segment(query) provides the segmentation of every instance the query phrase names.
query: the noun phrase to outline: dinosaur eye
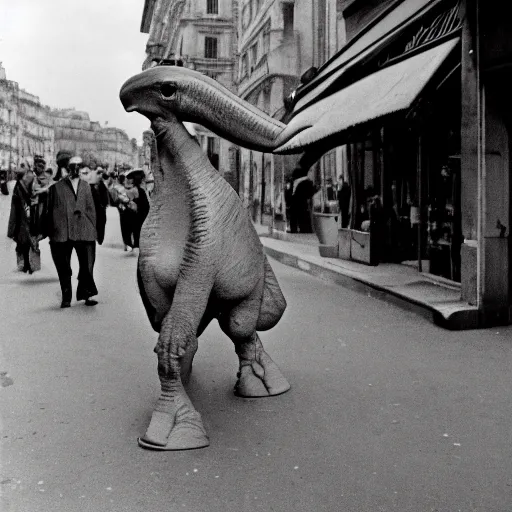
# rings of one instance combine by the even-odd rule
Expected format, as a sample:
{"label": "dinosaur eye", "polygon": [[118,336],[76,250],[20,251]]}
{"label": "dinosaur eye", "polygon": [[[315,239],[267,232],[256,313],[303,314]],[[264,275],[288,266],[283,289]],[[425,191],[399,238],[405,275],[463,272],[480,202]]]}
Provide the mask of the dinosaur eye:
{"label": "dinosaur eye", "polygon": [[176,93],[177,89],[176,85],[171,83],[162,83],[160,87],[160,91],[163,97],[166,98],[170,98]]}

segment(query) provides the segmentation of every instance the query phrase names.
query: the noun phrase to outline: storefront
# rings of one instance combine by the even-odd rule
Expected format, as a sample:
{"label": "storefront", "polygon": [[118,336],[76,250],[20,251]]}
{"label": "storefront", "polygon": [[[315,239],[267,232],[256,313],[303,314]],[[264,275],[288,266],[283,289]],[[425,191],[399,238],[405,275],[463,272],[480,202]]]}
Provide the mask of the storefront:
{"label": "storefront", "polygon": [[[454,281],[460,281],[460,258],[461,230],[460,221],[461,45],[460,41],[461,23],[458,3],[415,1],[416,12],[407,2],[385,12],[362,38],[368,40],[368,47],[359,47],[359,53],[348,57],[342,53],[324,67],[324,80],[317,80],[316,87],[298,94],[291,126],[302,122],[306,128],[284,146],[285,152],[301,145],[321,157],[322,213],[339,212],[339,256],[371,264],[382,262],[401,262]],[[350,205],[332,203],[333,195],[341,200],[340,181],[348,181]],[[343,147],[345,170],[339,175],[340,166],[333,165],[334,148]],[[348,54],[361,42],[357,37],[347,49]],[[389,25],[401,17],[404,26]]]}
{"label": "storefront", "polygon": [[[276,153],[287,154],[306,151],[322,163],[333,149],[343,155],[342,175],[345,180],[345,205],[334,205],[339,220],[337,256],[367,263],[398,262],[461,284],[461,301],[478,307],[478,315],[470,321],[474,327],[510,323],[512,319],[512,240],[509,234],[512,217],[510,194],[512,188],[510,155],[512,127],[510,91],[512,86],[512,35],[504,4],[495,0],[400,0],[388,2],[374,17],[365,10],[367,25],[358,33],[352,33],[350,40],[339,53],[319,69],[315,77],[296,91],[291,117]],[[329,197],[328,188],[339,176],[325,176],[325,166],[322,172],[322,197]],[[357,7],[370,5],[360,0],[340,3],[357,13]],[[332,206],[323,201],[322,212]],[[346,209],[346,215],[340,214],[340,207]]]}

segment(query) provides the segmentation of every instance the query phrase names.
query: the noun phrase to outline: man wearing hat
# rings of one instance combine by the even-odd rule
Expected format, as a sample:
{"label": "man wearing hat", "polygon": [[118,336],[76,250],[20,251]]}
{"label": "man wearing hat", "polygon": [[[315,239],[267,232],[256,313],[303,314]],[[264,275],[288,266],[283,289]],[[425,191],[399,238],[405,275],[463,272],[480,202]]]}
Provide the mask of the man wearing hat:
{"label": "man wearing hat", "polygon": [[93,273],[96,248],[96,212],[90,185],[79,177],[82,160],[79,156],[70,158],[67,168],[68,175],[49,188],[46,233],[49,237],[52,257],[58,273],[62,294],[61,308],[70,307],[72,296],[71,274],[71,251],[75,249],[79,264],[78,284],[76,295],[77,301],[84,300],[87,307],[96,305],[97,301],[90,298],[98,293],[94,280]]}

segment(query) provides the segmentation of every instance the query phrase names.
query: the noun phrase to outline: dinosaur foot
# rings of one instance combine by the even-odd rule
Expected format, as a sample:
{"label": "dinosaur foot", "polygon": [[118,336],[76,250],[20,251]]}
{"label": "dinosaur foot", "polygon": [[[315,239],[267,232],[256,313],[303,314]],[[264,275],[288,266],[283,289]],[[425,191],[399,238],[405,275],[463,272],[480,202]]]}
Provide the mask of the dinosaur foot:
{"label": "dinosaur foot", "polygon": [[240,369],[237,375],[238,379],[234,389],[234,395],[241,397],[254,398],[281,395],[290,389],[290,385],[277,366],[266,352],[262,351],[258,356],[256,360],[251,361],[247,360],[241,360]]}
{"label": "dinosaur foot", "polygon": [[188,450],[202,448],[209,446],[209,440],[203,425],[200,414],[197,411],[186,404],[182,404],[177,410],[175,414],[154,410],[150,424],[144,436],[138,439],[139,446],[149,449],[163,451],[171,451]]}

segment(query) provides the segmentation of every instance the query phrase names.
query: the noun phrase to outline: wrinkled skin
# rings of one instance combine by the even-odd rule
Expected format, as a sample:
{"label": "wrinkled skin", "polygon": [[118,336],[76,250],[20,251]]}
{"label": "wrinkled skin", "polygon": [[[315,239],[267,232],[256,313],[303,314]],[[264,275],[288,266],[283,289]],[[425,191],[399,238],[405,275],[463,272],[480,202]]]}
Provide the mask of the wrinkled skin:
{"label": "wrinkled skin", "polygon": [[274,396],[285,392],[291,387],[263,347],[256,331],[271,329],[283,315],[286,303],[248,214],[236,193],[212,166],[194,138],[189,135],[182,121],[199,122],[231,141],[262,151],[271,150],[284,126],[227,91],[214,81],[184,68],[162,67],[149,70],[128,80],[121,90],[120,96],[126,111],[138,111],[150,119],[156,136],[161,171],[155,171],[155,185],[150,212],[141,231],[138,277],[140,291],[151,325],[160,333],[156,347],[161,393],[146,433],[138,442],[143,447],[161,450],[179,450],[205,447],[209,442],[201,418],[189,399],[183,386],[189,377],[199,337],[211,320],[217,319],[221,328],[233,342],[240,362],[235,394],[245,397]]}

